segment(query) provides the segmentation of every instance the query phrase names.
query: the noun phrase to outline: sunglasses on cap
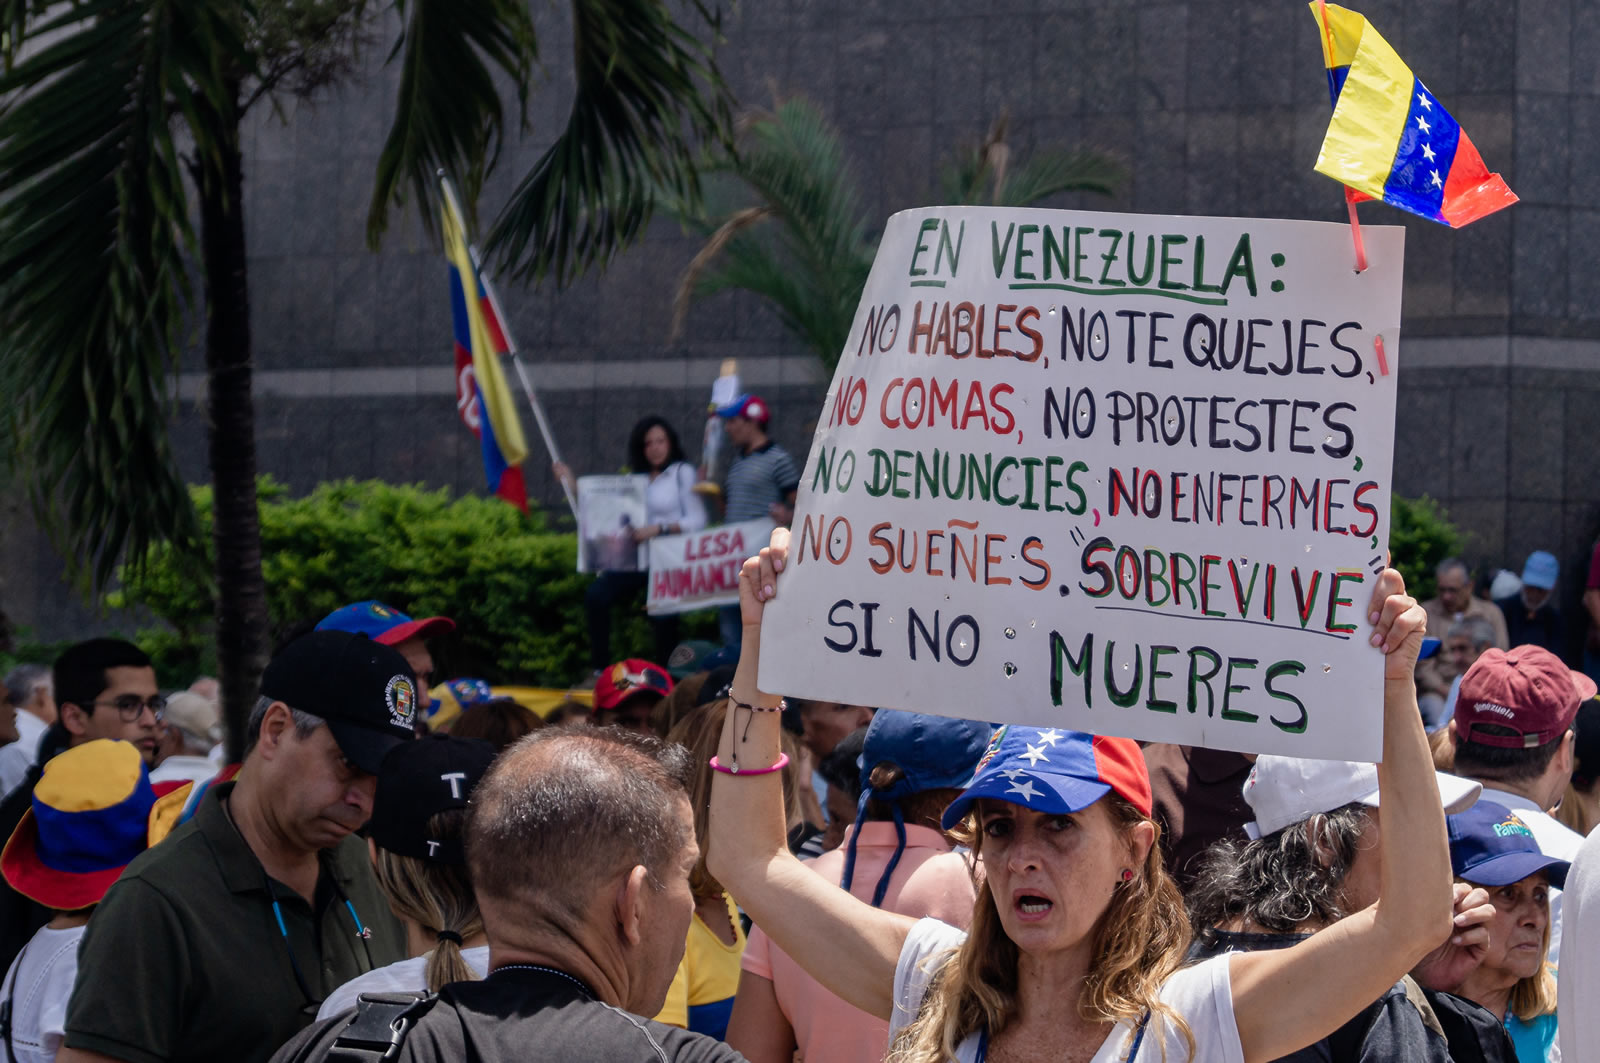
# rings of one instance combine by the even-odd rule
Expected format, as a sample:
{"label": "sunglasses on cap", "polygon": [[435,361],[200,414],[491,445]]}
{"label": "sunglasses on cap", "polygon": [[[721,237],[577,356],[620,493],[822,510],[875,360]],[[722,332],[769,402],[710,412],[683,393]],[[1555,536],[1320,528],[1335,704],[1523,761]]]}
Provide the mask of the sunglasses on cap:
{"label": "sunglasses on cap", "polygon": [[668,678],[662,673],[650,670],[646,670],[639,672],[627,672],[613,680],[613,685],[618,691],[645,690],[660,693],[664,695],[670,692]]}

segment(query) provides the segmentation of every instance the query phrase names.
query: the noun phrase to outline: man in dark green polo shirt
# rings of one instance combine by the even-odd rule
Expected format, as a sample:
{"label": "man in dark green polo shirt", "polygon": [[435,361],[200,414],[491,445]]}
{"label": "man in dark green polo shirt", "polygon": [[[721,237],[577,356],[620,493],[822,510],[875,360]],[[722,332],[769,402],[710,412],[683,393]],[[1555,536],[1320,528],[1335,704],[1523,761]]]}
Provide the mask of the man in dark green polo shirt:
{"label": "man in dark green polo shirt", "polygon": [[286,646],[267,667],[249,724],[247,753],[236,782],[212,786],[191,820],[132,863],[105,897],[80,944],[78,977],[67,1014],[62,1063],[263,1061],[315,1016],[320,1000],[348,979],[405,957],[405,938],[370,870],[363,842],[352,835],[370,816],[376,773],[384,754],[414,734],[416,682],[403,657],[392,649],[348,632],[314,632]]}

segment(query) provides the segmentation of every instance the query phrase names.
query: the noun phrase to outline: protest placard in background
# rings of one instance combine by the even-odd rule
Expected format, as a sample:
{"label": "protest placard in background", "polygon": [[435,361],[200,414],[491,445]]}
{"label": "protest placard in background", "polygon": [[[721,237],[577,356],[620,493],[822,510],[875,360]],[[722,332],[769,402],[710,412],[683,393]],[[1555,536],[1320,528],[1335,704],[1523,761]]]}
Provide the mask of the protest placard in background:
{"label": "protest placard in background", "polygon": [[649,541],[649,573],[647,612],[652,615],[663,615],[738,603],[738,571],[745,558],[768,543],[774,524],[770,520],[758,519],[676,536],[660,536]]}
{"label": "protest placard in background", "polygon": [[1326,758],[1377,759],[1381,749],[1382,664],[1364,615],[1388,537],[1404,229],[1366,227],[1369,270],[1355,273],[1349,227],[1325,223],[984,208],[926,208],[890,218],[823,410],[801,482],[788,571],[765,619],[761,685],[775,693],[1232,749]]}
{"label": "protest placard in background", "polygon": [[579,543],[576,568],[578,572],[639,571],[644,561],[644,551],[634,541],[632,532],[646,523],[645,489],[649,479],[642,475],[578,477]]}

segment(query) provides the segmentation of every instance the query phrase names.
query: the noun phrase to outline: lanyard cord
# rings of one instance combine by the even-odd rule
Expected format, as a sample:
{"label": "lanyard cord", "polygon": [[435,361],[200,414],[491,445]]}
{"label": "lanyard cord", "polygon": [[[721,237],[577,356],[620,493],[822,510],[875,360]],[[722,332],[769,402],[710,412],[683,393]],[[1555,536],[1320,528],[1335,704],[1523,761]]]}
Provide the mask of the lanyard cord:
{"label": "lanyard cord", "polygon": [[[284,919],[279,898],[272,880],[263,867],[263,882],[270,900],[272,911],[285,946],[297,986],[308,1004],[321,1002],[312,992],[296,956]],[[356,936],[361,942],[368,972],[376,968],[368,945],[372,932],[364,925],[350,899],[339,884],[335,875],[329,874],[327,879],[348,912],[354,924]]]}

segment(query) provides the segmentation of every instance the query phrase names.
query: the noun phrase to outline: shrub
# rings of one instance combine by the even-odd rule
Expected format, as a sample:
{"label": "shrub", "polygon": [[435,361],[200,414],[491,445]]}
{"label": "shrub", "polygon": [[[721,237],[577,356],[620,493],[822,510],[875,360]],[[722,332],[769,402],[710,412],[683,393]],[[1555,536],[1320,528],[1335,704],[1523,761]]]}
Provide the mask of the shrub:
{"label": "shrub", "polygon": [[[523,515],[496,498],[450,497],[448,491],[352,480],[324,483],[302,499],[289,498],[284,486],[264,477],[260,487],[262,560],[276,642],[346,603],[375,597],[412,616],[447,615],[457,620],[457,632],[433,642],[437,679],[462,675],[561,687],[586,675],[587,643],[581,602],[590,577],[575,572],[576,535],[550,530],[542,513]],[[185,572],[169,550],[157,549],[142,572],[125,574],[122,588],[107,598],[110,606],[143,608],[164,622],[163,627],[139,631],[136,641],[156,658],[163,684],[186,684],[194,675],[216,670],[213,636],[214,601],[204,582]],[[650,643],[641,603],[613,628],[616,654],[641,655]],[[213,498],[209,486],[190,488],[209,542]],[[690,627],[715,626],[709,618]]]}
{"label": "shrub", "polygon": [[1443,560],[1460,553],[1464,539],[1439,503],[1426,495],[1414,500],[1392,493],[1390,532],[1391,564],[1405,576],[1407,592],[1420,601],[1431,599],[1436,595],[1435,567]]}

